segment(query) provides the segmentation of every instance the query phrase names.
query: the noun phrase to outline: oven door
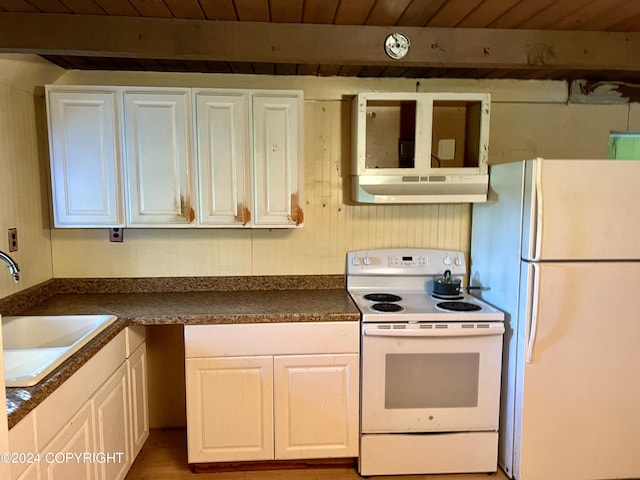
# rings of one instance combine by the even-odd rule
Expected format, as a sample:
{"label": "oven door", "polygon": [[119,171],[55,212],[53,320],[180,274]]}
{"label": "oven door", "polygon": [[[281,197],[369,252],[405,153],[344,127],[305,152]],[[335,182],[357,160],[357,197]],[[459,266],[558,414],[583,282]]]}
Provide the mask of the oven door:
{"label": "oven door", "polygon": [[361,433],[472,431],[497,430],[498,425],[503,323],[471,323],[363,324],[362,355],[362,414]]}

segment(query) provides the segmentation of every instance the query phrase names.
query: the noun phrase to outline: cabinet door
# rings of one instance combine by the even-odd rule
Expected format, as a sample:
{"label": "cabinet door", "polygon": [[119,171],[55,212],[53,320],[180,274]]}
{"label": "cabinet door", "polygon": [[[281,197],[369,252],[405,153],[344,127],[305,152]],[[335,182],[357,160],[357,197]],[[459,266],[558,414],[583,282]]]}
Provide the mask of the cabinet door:
{"label": "cabinet door", "polygon": [[273,459],[273,356],[255,357],[191,358],[186,360],[188,463],[230,461],[263,460]]}
{"label": "cabinet door", "polygon": [[40,478],[39,471],[37,463],[30,463],[20,476],[16,477],[12,477],[12,480],[39,480]]}
{"label": "cabinet door", "polygon": [[275,438],[275,459],[323,458],[338,457],[353,457],[358,455],[358,418],[359,414],[358,375],[359,362],[357,354],[330,355],[278,356],[274,358]]}
{"label": "cabinet door", "polygon": [[[15,453],[33,454],[37,453],[36,432],[36,410],[32,410],[28,415],[17,423],[8,433],[9,448],[5,451]],[[10,467],[12,480],[21,480],[36,479],[38,474],[37,463],[17,462],[15,463],[11,462]],[[4,478],[1,474],[0,478]]]}
{"label": "cabinet door", "polygon": [[[69,422],[50,442],[41,453],[41,480],[62,480],[77,479],[90,480],[96,478],[95,463],[82,459],[83,452],[94,452],[92,402],[87,402]],[[66,453],[77,454],[81,456],[79,460],[75,457],[67,460]]]}
{"label": "cabinet door", "polygon": [[248,125],[248,95],[246,91],[225,91],[208,90],[195,92],[196,103],[198,191],[198,224],[206,227],[225,226],[249,226],[251,217],[250,208],[251,191],[250,180],[250,165],[248,161],[249,144]]}
{"label": "cabinet door", "polygon": [[254,227],[284,227],[299,226],[303,223],[302,202],[303,173],[302,124],[303,97],[301,92],[254,92],[252,98],[253,144],[253,167],[255,192]]}
{"label": "cabinet door", "polygon": [[146,346],[143,342],[134,352],[127,361],[130,385],[131,409],[132,452],[131,457],[132,463],[137,456],[149,435],[148,395],[147,376]]}
{"label": "cabinet door", "polygon": [[125,91],[124,95],[125,149],[125,157],[127,176],[127,222],[129,226],[144,227],[165,227],[188,226],[193,220],[195,214],[191,204],[190,159],[191,132],[190,109],[190,89],[150,89]]}
{"label": "cabinet door", "polygon": [[118,140],[118,93],[115,89],[83,91],[47,88],[47,107],[48,117],[54,222],[54,227],[120,227],[124,225],[121,196],[120,152]]}
{"label": "cabinet door", "polygon": [[115,461],[97,462],[97,478],[101,480],[120,480],[124,479],[131,465],[129,415],[129,387],[126,363],[123,363],[96,393],[92,399],[95,416],[95,424],[96,440],[95,451],[113,455],[118,454]]}

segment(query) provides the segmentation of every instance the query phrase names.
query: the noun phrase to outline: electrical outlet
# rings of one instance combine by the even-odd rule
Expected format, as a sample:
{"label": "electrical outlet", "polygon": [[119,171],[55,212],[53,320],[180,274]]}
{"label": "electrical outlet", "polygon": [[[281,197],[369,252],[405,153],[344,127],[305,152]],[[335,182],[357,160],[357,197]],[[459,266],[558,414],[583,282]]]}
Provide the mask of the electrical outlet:
{"label": "electrical outlet", "polygon": [[18,251],[18,241],[17,228],[10,228],[9,227],[8,232],[9,252],[14,252]]}
{"label": "electrical outlet", "polygon": [[119,242],[119,243],[123,242],[123,238],[124,230],[121,228],[111,228],[109,229],[110,235],[110,242]]}
{"label": "electrical outlet", "polygon": [[438,143],[438,158],[441,160],[451,160],[455,159],[455,155],[456,139],[441,139]]}

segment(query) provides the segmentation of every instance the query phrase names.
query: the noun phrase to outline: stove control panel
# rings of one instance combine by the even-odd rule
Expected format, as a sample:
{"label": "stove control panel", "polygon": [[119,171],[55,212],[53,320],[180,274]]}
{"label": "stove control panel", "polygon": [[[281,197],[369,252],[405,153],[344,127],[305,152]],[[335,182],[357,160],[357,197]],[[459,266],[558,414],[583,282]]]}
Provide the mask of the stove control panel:
{"label": "stove control panel", "polygon": [[428,260],[425,256],[402,255],[392,255],[388,257],[389,267],[407,267],[409,268],[414,267],[426,267],[428,264]]}
{"label": "stove control panel", "polygon": [[453,275],[462,275],[466,273],[466,264],[463,252],[458,251],[434,249],[406,248],[408,249],[378,249],[347,252],[347,275],[438,275],[443,274],[445,270],[450,270]]}

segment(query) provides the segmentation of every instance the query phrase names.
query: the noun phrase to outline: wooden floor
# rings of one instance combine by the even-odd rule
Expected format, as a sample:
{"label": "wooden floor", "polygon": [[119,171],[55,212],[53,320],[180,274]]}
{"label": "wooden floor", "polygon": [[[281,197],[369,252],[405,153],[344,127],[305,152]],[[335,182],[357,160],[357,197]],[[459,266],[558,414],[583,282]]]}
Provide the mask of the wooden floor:
{"label": "wooden floor", "polygon": [[[326,468],[295,470],[279,470],[213,473],[192,473],[187,465],[186,450],[186,431],[182,429],[158,429],[152,430],[148,439],[125,480],[268,480],[357,480],[362,479],[354,469],[342,468]],[[368,477],[372,479],[388,480],[508,480],[500,470],[496,475],[478,474],[435,475],[387,476]]]}

